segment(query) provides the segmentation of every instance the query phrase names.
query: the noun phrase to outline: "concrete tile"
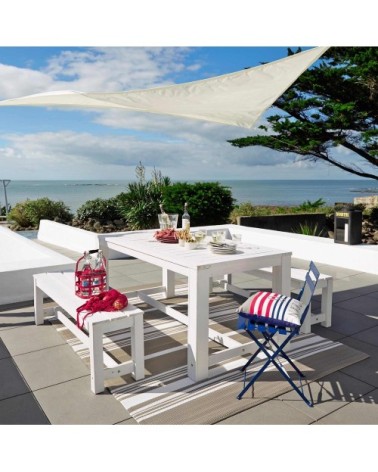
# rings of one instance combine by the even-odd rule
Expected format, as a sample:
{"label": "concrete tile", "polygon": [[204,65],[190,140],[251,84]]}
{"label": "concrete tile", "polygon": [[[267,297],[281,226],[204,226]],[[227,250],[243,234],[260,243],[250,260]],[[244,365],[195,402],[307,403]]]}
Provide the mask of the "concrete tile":
{"label": "concrete tile", "polygon": [[138,282],[134,279],[128,276],[122,275],[124,276],[114,276],[114,275],[109,278],[109,285],[113,288],[118,290],[123,289],[133,290],[134,287],[140,286],[140,283]]}
{"label": "concrete tile", "polygon": [[148,284],[159,286],[162,284],[162,277],[160,272],[159,274],[154,271],[155,272],[148,272],[130,275],[130,278],[134,279],[139,285],[142,283],[144,284]]}
{"label": "concrete tile", "polygon": [[20,395],[0,401],[0,425],[46,425],[50,423],[47,417],[36,400],[32,393],[25,393],[27,394]]}
{"label": "concrete tile", "polygon": [[299,411],[306,414],[315,420],[318,420],[328,414],[363,396],[374,389],[374,387],[341,372],[335,372],[315,382],[312,382],[308,385],[304,385],[304,392],[307,397],[312,399],[314,406],[309,408],[294,390],[293,390],[277,398],[283,401]]}
{"label": "concrete tile", "polygon": [[5,330],[1,332],[1,336],[8,349],[12,356],[17,356],[21,354],[37,351],[50,347],[65,344],[65,340],[59,334],[54,327],[49,324],[46,324],[37,326],[33,324],[32,326],[25,326],[15,329]]}
{"label": "concrete tile", "polygon": [[309,415],[304,412],[301,412],[293,408],[287,403],[274,399],[276,400],[271,400],[221,421],[216,425],[305,425],[310,424],[313,420]]}
{"label": "concrete tile", "polygon": [[52,424],[80,425],[89,424],[107,424],[109,425],[127,420],[131,418],[125,408],[111,394],[106,391],[104,393],[96,395],[91,392],[90,387],[90,376],[77,379],[44,388],[34,392],[36,398]]}
{"label": "concrete tile", "polygon": [[343,308],[374,317],[378,320],[378,299],[367,294],[364,295],[353,298],[346,301],[338,302],[335,303],[335,308]]}
{"label": "concrete tile", "polygon": [[312,333],[316,334],[324,338],[331,339],[329,340],[335,341],[339,341],[345,338],[345,335],[342,333],[338,333],[340,332],[333,331],[332,327],[328,328],[323,327],[319,324],[314,324],[316,325],[312,325],[312,330],[311,328]]}
{"label": "concrete tile", "polygon": [[355,338],[366,343],[376,346],[378,346],[378,326],[375,327],[361,332],[360,332],[354,335]]}
{"label": "concrete tile", "polygon": [[10,357],[10,354],[0,336],[0,360],[6,358]]}
{"label": "concrete tile", "polygon": [[343,307],[338,304],[333,306],[332,315],[332,326],[329,328],[333,331],[343,334],[347,336],[353,335],[367,329],[371,329],[377,326],[377,320],[348,309],[347,307]]}
{"label": "concrete tile", "polygon": [[0,400],[8,398],[30,392],[30,388],[25,381],[13,359],[9,357],[0,360]]}
{"label": "concrete tile", "polygon": [[30,326],[35,324],[34,319],[34,309],[30,306],[28,307],[15,309],[13,306],[8,309],[1,309],[0,314],[0,331],[16,328],[23,326]]}
{"label": "concrete tile", "polygon": [[114,424],[119,425],[127,425],[125,426],[129,425],[131,426],[134,425],[138,425],[138,423],[135,419],[130,417],[130,418],[124,421],[122,421]]}
{"label": "concrete tile", "polygon": [[374,356],[376,357],[371,357],[365,360],[345,368],[341,370],[341,372],[362,381],[367,384],[378,388],[378,356]]}
{"label": "concrete tile", "polygon": [[71,347],[64,342],[63,345],[47,348],[16,356],[14,359],[20,371],[33,391],[73,379],[85,376],[89,377],[89,370],[82,360],[74,352]]}
{"label": "concrete tile", "polygon": [[338,425],[342,424],[345,425],[378,425],[378,389],[373,390],[375,391],[370,392],[359,399],[353,402],[323,418],[319,420],[316,424],[323,425],[331,425],[329,424]]}

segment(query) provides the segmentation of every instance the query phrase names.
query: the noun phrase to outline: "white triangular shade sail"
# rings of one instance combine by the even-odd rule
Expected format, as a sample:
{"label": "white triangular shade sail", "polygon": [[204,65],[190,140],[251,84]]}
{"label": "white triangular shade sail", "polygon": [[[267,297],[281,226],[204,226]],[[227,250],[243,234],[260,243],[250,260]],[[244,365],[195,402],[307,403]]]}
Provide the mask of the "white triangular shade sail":
{"label": "white triangular shade sail", "polygon": [[318,47],[272,62],[248,69],[212,78],[186,83],[143,90],[109,93],[87,93],[75,91],[62,91],[42,93],[9,100],[0,101],[0,106],[36,106],[81,107],[102,109],[111,108],[123,109],[184,117],[237,126],[251,128],[264,111],[272,105],[308,67],[316,61],[329,48],[325,47]]}

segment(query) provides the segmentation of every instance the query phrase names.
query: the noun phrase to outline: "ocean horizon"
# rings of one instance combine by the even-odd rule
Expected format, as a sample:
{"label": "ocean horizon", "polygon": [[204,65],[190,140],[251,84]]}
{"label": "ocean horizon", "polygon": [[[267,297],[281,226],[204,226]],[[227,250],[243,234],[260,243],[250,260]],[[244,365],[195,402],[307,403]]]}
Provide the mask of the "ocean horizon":
{"label": "ocean horizon", "polygon": [[[238,203],[247,202],[257,205],[297,205],[309,200],[314,201],[321,198],[325,201],[327,205],[332,205],[337,202],[353,202],[354,197],[378,195],[378,181],[365,179],[346,179],[344,180],[214,180],[231,189],[232,194]],[[128,190],[128,183],[135,182],[135,180],[11,180],[7,188],[8,203],[13,207],[18,203],[28,199],[32,200],[45,197],[55,201],[62,201],[74,212],[87,201],[99,198],[108,199]],[[5,205],[3,190],[0,185],[0,206]],[[212,180],[198,180],[186,182],[209,182]]]}

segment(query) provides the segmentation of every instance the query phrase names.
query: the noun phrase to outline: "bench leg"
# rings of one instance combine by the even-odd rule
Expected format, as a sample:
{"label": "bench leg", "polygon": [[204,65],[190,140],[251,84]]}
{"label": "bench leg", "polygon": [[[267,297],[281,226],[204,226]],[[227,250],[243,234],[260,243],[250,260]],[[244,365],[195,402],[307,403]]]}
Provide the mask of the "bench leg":
{"label": "bench leg", "polygon": [[134,366],[132,375],[135,380],[139,380],[143,379],[145,375],[144,368],[144,334],[143,317],[143,313],[139,313],[141,314],[134,315],[133,322],[131,329],[131,354]]}
{"label": "bench leg", "polygon": [[92,392],[96,394],[104,391],[104,376],[103,353],[103,347],[102,330],[100,326],[95,324],[89,323],[89,347],[90,361],[91,383],[91,388]]}
{"label": "bench leg", "polygon": [[35,323],[36,325],[40,325],[44,324],[44,320],[43,299],[43,291],[38,287],[36,279],[34,277],[34,309]]}
{"label": "bench leg", "polygon": [[325,321],[320,324],[324,327],[331,327],[332,319],[332,309],[333,287],[333,279],[331,278],[327,280],[327,286],[322,289],[321,310],[325,315]]}

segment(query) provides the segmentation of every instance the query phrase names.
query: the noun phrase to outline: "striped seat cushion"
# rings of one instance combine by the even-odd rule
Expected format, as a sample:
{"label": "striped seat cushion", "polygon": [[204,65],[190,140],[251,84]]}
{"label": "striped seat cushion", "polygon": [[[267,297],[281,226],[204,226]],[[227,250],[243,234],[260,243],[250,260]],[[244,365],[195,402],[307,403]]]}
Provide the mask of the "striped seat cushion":
{"label": "striped seat cushion", "polygon": [[284,295],[270,292],[259,291],[250,297],[240,306],[238,310],[240,318],[239,321],[239,327],[244,327],[246,318],[253,321],[277,325],[278,326],[300,326],[300,320],[302,305],[300,301]]}

